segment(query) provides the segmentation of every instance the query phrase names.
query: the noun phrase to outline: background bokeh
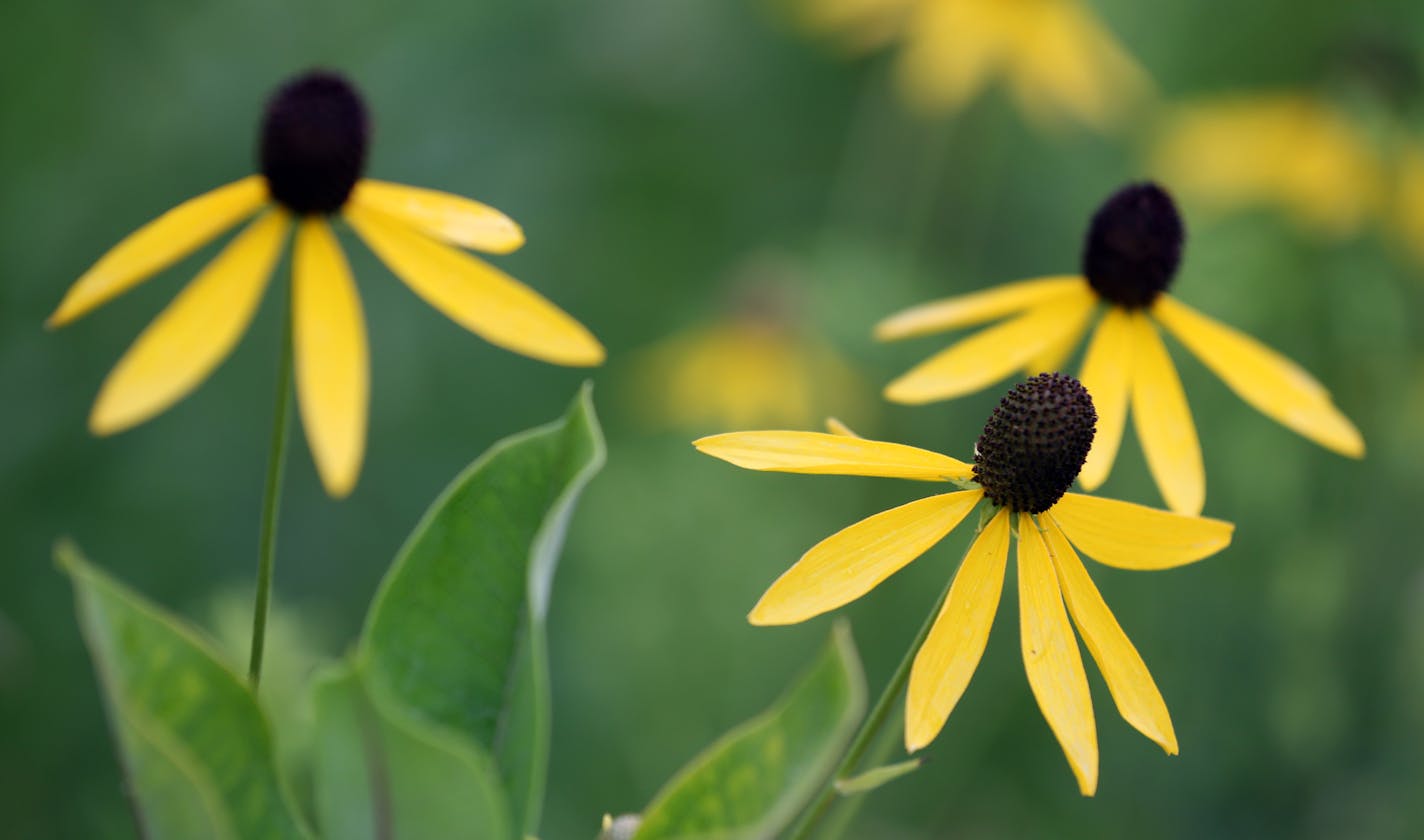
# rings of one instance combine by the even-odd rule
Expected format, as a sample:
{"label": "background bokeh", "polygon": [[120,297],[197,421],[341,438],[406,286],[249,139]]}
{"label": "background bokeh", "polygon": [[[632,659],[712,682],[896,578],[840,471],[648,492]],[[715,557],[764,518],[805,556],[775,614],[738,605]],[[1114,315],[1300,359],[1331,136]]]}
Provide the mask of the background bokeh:
{"label": "background bokeh", "polygon": [[[611,363],[592,374],[610,445],[609,465],[583,498],[556,585],[550,628],[556,698],[552,780],[543,838],[592,837],[602,813],[637,810],[693,752],[773,699],[828,631],[826,619],[791,629],[751,629],[743,616],[767,583],[814,541],[857,518],[915,495],[917,488],[888,480],[753,475],[696,454],[687,440],[716,426],[668,428],[649,419],[659,389],[637,382],[639,350],[720,315],[746,261],[770,255],[792,280],[798,319],[861,375],[824,406],[864,433],[968,455],[996,392],[920,409],[881,404],[875,389],[943,342],[871,343],[871,322],[910,303],[1033,275],[1073,270],[1089,213],[1118,184],[1143,175],[1150,109],[1111,136],[1071,126],[1044,132],[995,91],[952,118],[908,115],[888,83],[888,53],[852,58],[799,29],[784,9],[747,0],[522,0],[507,2],[119,3],[21,0],[7,3],[0,32],[0,699],[0,836],[133,838],[120,777],[66,582],[49,560],[52,540],[71,534],[99,564],[192,619],[241,640],[251,576],[278,339],[274,293],[230,362],[179,407],[116,439],[91,438],[84,419],[104,373],[203,259],[200,254],[59,334],[40,327],[68,284],[114,241],[179,200],[251,171],[256,118],[270,88],[313,64],[342,69],[362,87],[378,120],[371,175],[476,196],[523,223],[530,244],[498,262],[586,322],[610,348]],[[1269,208],[1205,217],[1186,204],[1191,239],[1176,291],[1187,301],[1280,347],[1328,384],[1371,448],[1363,463],[1332,456],[1257,415],[1174,346],[1205,447],[1209,514],[1240,523],[1231,549],[1194,567],[1149,576],[1095,568],[1096,582],[1150,665],[1173,713],[1183,753],[1171,760],[1120,721],[1094,675],[1103,763],[1099,796],[1084,800],[1032,700],[1019,663],[1014,598],[1005,599],[981,669],[922,770],[869,798],[854,837],[1408,837],[1424,826],[1424,567],[1417,524],[1424,497],[1424,261],[1380,225],[1343,237],[1321,237]],[[495,439],[558,415],[584,376],[494,350],[428,309],[350,239],[373,345],[373,406],[367,468],[349,501],[324,497],[299,436],[291,454],[278,560],[278,650],[294,672],[354,638],[372,589],[416,518],[447,480]],[[1097,0],[1093,7],[1151,74],[1164,101],[1240,90],[1291,89],[1337,98],[1370,129],[1424,140],[1419,81],[1424,8],[1410,1]],[[959,534],[849,610],[874,691],[889,673],[965,547]],[[1105,494],[1157,504],[1138,446],[1129,440]],[[1373,49],[1406,60],[1363,74],[1357,57]]]}

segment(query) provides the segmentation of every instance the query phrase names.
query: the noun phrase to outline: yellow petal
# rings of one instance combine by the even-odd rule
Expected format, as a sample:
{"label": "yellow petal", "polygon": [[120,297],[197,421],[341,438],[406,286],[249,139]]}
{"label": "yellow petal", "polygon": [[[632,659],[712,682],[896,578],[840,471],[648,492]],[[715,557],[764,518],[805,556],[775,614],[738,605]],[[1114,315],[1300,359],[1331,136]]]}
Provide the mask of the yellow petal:
{"label": "yellow petal", "polygon": [[978,535],[961,564],[939,615],[913,663],[907,694],[905,741],[907,752],[914,752],[926,746],[938,735],[967,686],[982,656],[1001,595],[1009,541],[1009,512],[1001,509]]}
{"label": "yellow petal", "polygon": [[882,320],[875,326],[874,335],[878,340],[889,341],[930,334],[981,323],[1036,307],[1055,297],[1069,295],[1085,286],[1085,281],[1080,277],[1065,276],[1041,278],[1010,283],[990,289],[915,306]]}
{"label": "yellow petal", "polygon": [[1084,286],[1079,291],[1056,297],[1023,314],[964,339],[928,359],[891,383],[885,390],[885,398],[898,403],[917,404],[953,398],[979,390],[1008,376],[1022,368],[1040,352],[1081,331],[1096,302],[1093,294]]}
{"label": "yellow petal", "polygon": [[327,492],[337,498],[347,495],[357,482],[363,458],[369,401],[369,363],[366,333],[360,299],[346,260],[326,220],[307,216],[299,225],[293,257],[293,333],[296,381],[302,420],[318,471]]}
{"label": "yellow petal", "polygon": [[1147,737],[1160,745],[1170,756],[1178,753],[1178,744],[1166,705],[1142,658],[1113,615],[1076,554],[1052,519],[1044,517],[1045,537],[1057,569],[1064,598],[1075,625],[1103,675],[1120,713],[1127,722]]}
{"label": "yellow petal", "polygon": [[1027,362],[1024,368],[1024,374],[1029,377],[1043,373],[1060,372],[1064,370],[1065,363],[1074,350],[1078,345],[1081,335],[1070,333],[1064,335],[1059,341],[1054,344],[1047,346]]}
{"label": "yellow petal", "polygon": [[1087,350],[1080,379],[1092,398],[1098,417],[1092,448],[1079,475],[1079,480],[1085,489],[1095,490],[1107,479],[1118,451],[1126,423],[1134,346],[1131,319],[1119,307],[1110,307],[1097,328]]}
{"label": "yellow petal", "polygon": [[1093,796],[1097,786],[1098,760],[1095,724],[1089,691],[1081,656],[1065,610],[1057,577],[1042,536],[1029,515],[1019,515],[1018,572],[1022,653],[1029,683],[1041,710],[1065,753],[1084,795]]}
{"label": "yellow petal", "polygon": [[906,445],[828,433],[791,431],[751,431],[719,434],[693,441],[695,447],[704,453],[747,469],[796,473],[874,476],[934,481],[972,478],[972,466],[942,454]]}
{"label": "yellow petal", "polygon": [[862,437],[843,422],[835,417],[826,417],[826,423],[827,431],[831,434],[850,437],[860,438]]}
{"label": "yellow petal", "polygon": [[533,290],[486,263],[428,237],[388,216],[361,206],[351,206],[344,215],[380,259],[418,295],[460,325],[502,348],[551,363],[572,366],[595,366],[605,359],[604,349],[586,328]]}
{"label": "yellow petal", "polygon": [[382,212],[428,235],[455,245],[496,254],[507,254],[520,248],[525,241],[523,232],[519,225],[496,209],[470,199],[448,193],[369,179],[357,182],[349,204]]}
{"label": "yellow petal", "polygon": [[1357,428],[1332,404],[1329,394],[1321,384],[1292,361],[1246,335],[1214,320],[1168,296],[1162,294],[1152,308],[1152,314],[1235,393],[1260,412],[1322,446],[1343,455],[1358,458],[1364,455],[1365,445]]}
{"label": "yellow petal", "polygon": [[1192,563],[1216,553],[1230,544],[1234,528],[1231,523],[1215,519],[1180,515],[1122,501],[1067,493],[1047,513],[1079,550],[1103,564],[1131,570],[1160,570]]}
{"label": "yellow petal", "polygon": [[1199,443],[1182,385],[1164,344],[1150,320],[1140,312],[1131,314],[1133,338],[1132,409],[1135,426],[1151,473],[1169,508],[1178,513],[1194,515],[1201,513],[1205,495],[1205,475]]}
{"label": "yellow petal", "polygon": [[209,263],[136,340],[104,382],[90,417],[90,428],[96,435],[112,434],[152,418],[192,391],[226,358],[250,323],[280,252],[289,221],[287,214],[279,210],[266,213],[247,227]]}
{"label": "yellow petal", "polygon": [[254,213],[268,197],[265,179],[258,175],[253,175],[186,201],[135,231],[108,252],[69,289],[58,308],[47,321],[47,327],[54,328],[71,322],[131,288],[150,276],[184,257]]}
{"label": "yellow petal", "polygon": [[772,585],[748,616],[754,625],[780,625],[797,623],[839,607],[860,597],[942,540],[982,499],[982,491],[974,490],[944,494],[918,500],[875,515],[850,526],[818,543]]}

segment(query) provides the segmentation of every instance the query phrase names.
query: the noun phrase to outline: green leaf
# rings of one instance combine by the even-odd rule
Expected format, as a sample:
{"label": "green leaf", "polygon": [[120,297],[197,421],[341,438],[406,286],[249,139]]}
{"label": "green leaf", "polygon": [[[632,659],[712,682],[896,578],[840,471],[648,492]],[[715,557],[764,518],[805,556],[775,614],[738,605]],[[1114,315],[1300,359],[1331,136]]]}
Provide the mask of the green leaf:
{"label": "green leaf", "polygon": [[56,547],[56,560],[74,583],[80,625],[93,658],[144,836],[152,840],[210,838],[309,838],[279,778],[267,722],[249,688],[193,630],[85,561],[73,544],[62,543]]}
{"label": "green leaf", "polygon": [[854,796],[874,790],[888,783],[919,769],[923,762],[923,758],[913,758],[908,760],[875,768],[850,778],[836,780],[834,784],[837,793],[843,796]]}
{"label": "green leaf", "polygon": [[417,721],[401,720],[398,713],[380,707],[369,695],[359,675],[349,664],[331,668],[315,681],[314,698],[317,721],[315,765],[317,814],[325,836],[342,840],[375,840],[395,837],[404,840],[444,840],[448,838],[506,838],[514,836],[508,802],[490,753],[465,739],[444,737],[444,733]]}
{"label": "green leaf", "polygon": [[472,743],[495,757],[510,798],[517,830],[531,836],[537,831],[547,771],[550,718],[549,680],[544,628],[550,590],[564,536],[579,493],[604,462],[605,448],[591,402],[590,388],[585,386],[561,420],[499,442],[455,479],[427,513],[401,551],[373,603],[356,657],[368,692],[378,706]]}
{"label": "green leaf", "polygon": [[865,710],[866,692],[862,670],[847,625],[838,622],[824,651],[796,684],[771,708],[723,736],[674,777],[647,808],[635,840],[674,838],[705,840],[756,840],[773,837],[809,802],[836,765]]}

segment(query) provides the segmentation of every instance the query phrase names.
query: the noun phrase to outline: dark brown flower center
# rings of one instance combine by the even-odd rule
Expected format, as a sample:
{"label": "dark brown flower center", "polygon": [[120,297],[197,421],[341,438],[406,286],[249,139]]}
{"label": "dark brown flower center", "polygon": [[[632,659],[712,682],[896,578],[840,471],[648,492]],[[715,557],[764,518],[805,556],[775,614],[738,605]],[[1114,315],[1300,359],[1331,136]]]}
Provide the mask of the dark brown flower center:
{"label": "dark brown flower center", "polygon": [[1110,197],[1094,215],[1088,233],[1082,260],[1082,270],[1093,289],[1107,301],[1131,309],[1146,307],[1168,288],[1179,266],[1185,235],[1183,222],[1170,195],[1154,182],[1127,185]]}
{"label": "dark brown flower center", "polygon": [[260,138],[260,170],[267,180],[271,196],[297,214],[328,214],[336,211],[345,203],[364,168],[369,130],[366,108],[355,88],[342,77],[325,71],[313,71],[286,82],[268,101]]}
{"label": "dark brown flower center", "polygon": [[992,414],[975,446],[974,477],[993,504],[1018,512],[1034,514],[1046,511],[1062,497],[1080,472],[1093,441],[1097,416],[1088,392],[1077,379],[1058,373],[1044,373],[1016,386],[1001,401]]}

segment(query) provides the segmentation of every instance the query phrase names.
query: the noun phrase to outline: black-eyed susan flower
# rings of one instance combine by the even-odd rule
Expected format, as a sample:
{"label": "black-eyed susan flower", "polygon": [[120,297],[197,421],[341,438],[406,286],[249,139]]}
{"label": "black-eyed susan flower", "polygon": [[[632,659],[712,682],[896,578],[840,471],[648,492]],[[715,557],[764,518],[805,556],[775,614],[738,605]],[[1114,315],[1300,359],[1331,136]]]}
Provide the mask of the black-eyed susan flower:
{"label": "black-eyed susan flower", "polygon": [[1233,95],[1184,104],[1171,109],[1161,123],[1152,154],[1152,170],[1178,190],[1184,199],[1202,207],[1204,212],[1220,213],[1245,207],[1268,206],[1283,210],[1308,230],[1337,237],[1353,234],[1382,207],[1384,168],[1369,136],[1348,115],[1325,99],[1303,93],[1283,91]]}
{"label": "black-eyed susan flower", "polygon": [[898,38],[904,43],[896,64],[899,86],[909,103],[929,112],[954,112],[968,105],[993,82],[1001,78],[1022,110],[1032,119],[1049,124],[1066,117],[1103,129],[1114,125],[1129,106],[1151,88],[1146,74],[1088,7],[1076,0],[801,0],[807,26],[834,34],[852,47],[867,48]]}
{"label": "black-eyed susan flower", "polygon": [[695,429],[735,427],[762,424],[798,426],[813,422],[819,407],[837,405],[861,412],[865,392],[863,379],[844,357],[806,322],[800,286],[793,280],[795,273],[781,257],[761,253],[748,261],[737,274],[726,310],[717,317],[674,333],[635,355],[633,372],[638,410],[650,424]]}
{"label": "black-eyed susan flower", "polygon": [[369,395],[367,338],[360,298],[332,225],[343,220],[413,292],[459,324],[500,347],[555,364],[581,366],[601,364],[605,351],[585,327],[529,288],[459,247],[505,255],[525,242],[520,227],[499,211],[461,196],[363,178],[369,134],[368,114],[358,93],[343,77],[314,71],[288,82],[269,100],[260,133],[258,173],[184,202],[135,232],[107,253],[72,286],[47,325],[67,325],[245,221],[251,220],[144,331],[105,380],[90,417],[90,428],[100,436],[122,431],[157,415],[193,390],[226,358],[249,325],[290,232],[295,228],[291,306],[295,372],[301,418],[323,484],[332,496],[346,495],[357,481],[364,453]]}
{"label": "black-eyed susan flower", "polygon": [[1297,365],[1246,335],[1209,318],[1166,293],[1178,267],[1184,239],[1183,223],[1169,194],[1153,183],[1130,184],[1106,200],[1089,226],[1080,275],[1038,278],[915,307],[880,322],[874,332],[882,340],[895,340],[979,324],[1007,316],[1007,320],[953,344],[889,384],[884,393],[892,401],[917,405],[976,392],[1026,367],[1031,372],[1058,368],[1079,342],[1096,313],[1102,312],[1086,351],[1080,375],[1096,403],[1099,419],[1096,441],[1079,478],[1091,492],[1110,475],[1130,410],[1151,472],[1169,508],[1183,514],[1200,514],[1205,500],[1205,477],[1197,434],[1180,380],[1158,329],[1169,331],[1243,400],[1267,416],[1324,447],[1350,457],[1362,457],[1365,447],[1359,431],[1334,405],[1326,389]]}
{"label": "black-eyed susan flower", "polygon": [[1166,569],[1201,560],[1230,544],[1232,524],[1067,492],[1092,445],[1096,420],[1092,400],[1080,382],[1060,374],[1041,374],[1012,389],[992,414],[976,444],[973,464],[907,445],[815,432],[763,431],[723,434],[695,441],[697,449],[741,467],[765,471],[876,476],[956,483],[965,489],[930,496],[869,517],[825,539],[810,550],[772,585],[749,615],[755,625],[795,624],[853,601],[929,550],[986,501],[981,525],[911,666],[906,702],[905,745],[910,753],[924,748],[938,735],[966,688],[982,656],[1001,595],[1011,539],[1016,537],[1021,649],[1030,687],[1086,795],[1096,792],[1098,769],[1097,731],[1084,668],[1073,630],[1075,626],[1103,675],[1120,713],[1131,725],[1172,755],[1179,748],[1166,705],[1143,661],[1094,586],[1077,552],[1113,567],[1138,570]]}

